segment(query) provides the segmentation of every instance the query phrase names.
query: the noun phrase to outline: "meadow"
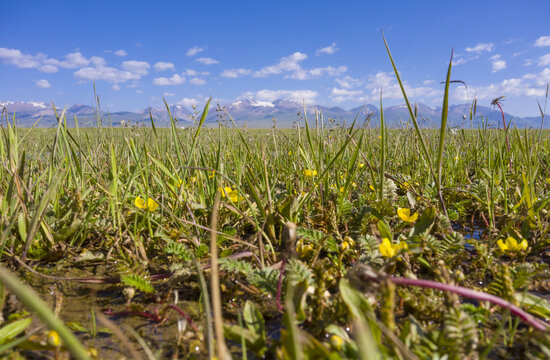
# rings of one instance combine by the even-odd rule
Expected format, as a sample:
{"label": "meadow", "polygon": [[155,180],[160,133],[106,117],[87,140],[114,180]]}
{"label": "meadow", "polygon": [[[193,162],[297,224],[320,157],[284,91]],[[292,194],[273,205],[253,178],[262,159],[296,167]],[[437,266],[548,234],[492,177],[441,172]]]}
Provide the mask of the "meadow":
{"label": "meadow", "polygon": [[[68,358],[159,358],[305,358],[420,359],[549,358],[550,352],[548,287],[550,172],[550,142],[547,131],[517,129],[512,123],[503,128],[447,129],[443,112],[440,130],[420,129],[409,101],[411,119],[400,128],[388,129],[381,118],[363,117],[348,126],[340,126],[318,114],[303,114],[296,129],[251,130],[234,127],[229,114],[220,114],[226,125],[211,129],[202,125],[211,105],[207,103],[194,128],[178,129],[175,119],[168,130],[149,126],[108,127],[79,128],[77,119],[66,119],[61,112],[56,129],[24,129],[16,126],[16,119],[3,115],[0,148],[0,208],[2,213],[0,283],[0,355],[15,359],[23,357]],[[478,118],[475,99],[469,117]],[[450,82],[450,66],[443,109],[447,101]]]}

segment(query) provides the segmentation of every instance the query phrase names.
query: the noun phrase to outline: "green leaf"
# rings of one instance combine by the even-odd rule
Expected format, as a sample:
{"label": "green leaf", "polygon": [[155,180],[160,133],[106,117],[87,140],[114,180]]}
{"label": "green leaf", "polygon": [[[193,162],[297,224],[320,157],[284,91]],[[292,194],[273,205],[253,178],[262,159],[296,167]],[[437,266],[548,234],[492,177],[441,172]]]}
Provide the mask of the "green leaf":
{"label": "green leaf", "polygon": [[32,317],[27,317],[29,318],[22,319],[11,323],[5,326],[0,329],[0,344],[4,343],[12,339],[24,331],[32,322]]}
{"label": "green leaf", "polygon": [[435,222],[436,210],[434,207],[429,207],[424,210],[422,214],[416,223],[414,227],[414,235],[418,235],[430,230]]}
{"label": "green leaf", "polygon": [[252,301],[247,300],[244,306],[243,311],[243,318],[245,322],[248,329],[254,332],[259,335],[265,340],[266,335],[265,332],[265,324],[264,319],[261,313],[256,305]]}
{"label": "green leaf", "polygon": [[381,236],[381,238],[387,238],[391,241],[393,238],[393,234],[389,225],[384,219],[380,219],[377,224],[377,226]]}
{"label": "green leaf", "polygon": [[135,288],[135,289],[145,293],[152,293],[154,292],[154,288],[148,280],[136,274],[131,274],[129,275],[125,275],[121,276],[121,282],[126,285]]}

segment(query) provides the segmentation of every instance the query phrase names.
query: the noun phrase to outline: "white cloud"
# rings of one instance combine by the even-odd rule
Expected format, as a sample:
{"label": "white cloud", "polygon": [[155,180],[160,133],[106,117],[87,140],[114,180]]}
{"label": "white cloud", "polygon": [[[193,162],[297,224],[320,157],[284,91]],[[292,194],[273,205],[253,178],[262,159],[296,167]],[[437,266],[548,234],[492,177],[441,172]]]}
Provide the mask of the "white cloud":
{"label": "white cloud", "polygon": [[184,83],[186,79],[185,78],[185,77],[178,74],[174,74],[172,77],[168,78],[164,77],[156,78],[153,80],[153,84],[156,85],[162,86],[175,85],[179,85]]}
{"label": "white cloud", "polygon": [[204,49],[200,47],[196,46],[195,46],[191,48],[186,52],[186,56],[191,57],[203,51]]}
{"label": "white cloud", "polygon": [[80,52],[70,53],[65,56],[65,60],[60,61],[60,60],[48,58],[46,54],[39,53],[35,55],[25,54],[19,50],[15,49],[0,48],[0,58],[5,63],[14,65],[20,68],[35,68],[42,72],[49,73],[57,72],[60,67],[63,68],[71,69],[88,65],[90,61],[84,57]]}
{"label": "white cloud", "polygon": [[47,80],[43,79],[42,79],[35,82],[36,86],[40,87],[41,88],[49,88],[51,86],[49,82]]}
{"label": "white cloud", "polygon": [[265,77],[269,75],[275,74],[279,74],[283,72],[299,72],[303,71],[298,63],[308,58],[306,54],[299,52],[295,52],[294,54],[281,58],[277,64],[265,67],[259,70],[254,72],[253,77]]}
{"label": "white cloud", "polygon": [[195,85],[202,85],[206,84],[206,81],[202,79],[198,78],[194,78],[189,80],[189,83]]}
{"label": "white cloud", "polygon": [[[493,99],[499,96],[505,95],[510,96],[518,96],[539,97],[544,96],[546,91],[546,85],[550,80],[550,68],[546,68],[538,73],[528,73],[519,78],[514,78],[506,79],[498,83],[491,84],[484,86],[469,86],[469,92],[470,98],[473,94],[478,99],[482,100],[487,99]],[[453,95],[456,100],[463,101],[469,100],[464,87],[457,87]]]}
{"label": "white cloud", "polygon": [[541,36],[535,41],[534,46],[537,47],[546,47],[550,46],[550,36]]}
{"label": "white cloud", "polygon": [[120,90],[120,85],[117,83],[115,83],[112,87],[112,89],[116,91]]}
{"label": "white cloud", "polygon": [[456,53],[453,58],[452,62],[453,66],[456,66],[467,63],[467,62],[478,59],[480,57],[479,55],[467,56],[462,55],[464,54]]}
{"label": "white cloud", "polygon": [[347,75],[343,78],[334,80],[342,87],[348,89],[361,85],[361,81],[352,77],[348,75]]}
{"label": "white cloud", "polygon": [[531,66],[533,63],[532,59],[526,59],[524,62],[523,66]]}
{"label": "white cloud", "polygon": [[495,56],[490,57],[490,59],[492,62],[492,73],[497,72],[506,68],[507,66],[506,61],[502,60],[500,55],[499,54],[493,55]]}
{"label": "white cloud", "polygon": [[[369,76],[369,80],[365,88],[371,91],[362,98],[358,98],[361,102],[370,101],[377,101],[380,97],[380,89],[382,89],[383,95],[384,98],[395,99],[402,99],[403,97],[401,89],[392,73],[379,72],[374,75]],[[425,99],[433,99],[442,96],[442,90],[433,88],[434,87],[423,86],[415,87],[410,85],[404,80],[404,85],[406,93],[409,99],[416,98],[420,100]]]}
{"label": "white cloud", "polygon": [[550,64],[550,53],[548,54],[546,54],[540,57],[537,63],[538,66],[545,66]]}
{"label": "white cloud", "polygon": [[361,90],[351,90],[345,89],[333,88],[331,91],[331,98],[333,101],[338,103],[343,102],[350,100],[355,100],[362,95],[363,95],[363,91]]}
{"label": "white cloud", "polygon": [[240,68],[236,68],[238,69],[232,69],[224,70],[220,75],[221,77],[232,78],[237,78],[243,76],[248,75],[252,73],[252,70],[248,69]]}
{"label": "white cloud", "polygon": [[169,62],[166,62],[160,61],[156,63],[155,62],[154,68],[157,72],[158,71],[175,70],[175,67],[173,63]]}
{"label": "white cloud", "polygon": [[205,65],[210,65],[217,64],[220,62],[216,60],[211,58],[205,57],[203,58],[198,58],[194,61],[196,61]]}
{"label": "white cloud", "polygon": [[163,95],[165,97],[171,97],[175,96],[175,94],[170,92],[164,92]]}
{"label": "white cloud", "polygon": [[208,72],[201,72],[191,69],[186,69],[183,73],[184,75],[189,76],[195,76],[200,75],[207,76],[211,74]]}
{"label": "white cloud", "polygon": [[75,72],[74,76],[82,80],[103,80],[117,85],[132,80],[138,80],[148,73],[150,65],[146,62],[132,60],[123,62],[122,65],[122,69],[106,66],[106,61],[100,57],[93,57],[89,59],[93,66],[82,68]]}
{"label": "white cloud", "polygon": [[198,101],[194,98],[184,98],[182,99],[175,104],[177,105],[181,105],[190,108],[194,105],[198,105]]}
{"label": "white cloud", "polygon": [[147,74],[150,67],[151,66],[147,63],[148,62],[131,60],[132,61],[124,61],[122,64],[122,68],[132,73],[138,74],[143,76]]}
{"label": "white cloud", "polygon": [[114,52],[115,55],[123,57],[123,56],[127,56],[127,52],[125,50],[121,49]]}
{"label": "white cloud", "polygon": [[71,69],[86,66],[90,63],[90,60],[86,59],[80,52],[75,52],[77,53],[70,53],[65,56],[65,61],[60,62],[59,65],[60,67],[65,68]]}
{"label": "white cloud", "polygon": [[317,50],[315,54],[317,56],[321,55],[322,54],[327,54],[331,55],[335,53],[335,52],[339,50],[340,49],[336,47],[336,43],[334,41],[331,45]]}
{"label": "white cloud", "polygon": [[480,53],[485,51],[490,52],[494,49],[494,44],[492,43],[479,43],[473,47],[468,47],[465,49],[467,52],[471,52]]}
{"label": "white cloud", "polygon": [[315,98],[318,96],[318,92],[311,90],[270,90],[266,89],[255,92],[246,92],[240,97],[253,100],[265,101],[272,102],[279,99],[288,100],[294,100],[301,101],[303,100],[307,103],[313,103]]}
{"label": "white cloud", "polygon": [[[336,68],[331,66],[327,66],[329,67],[320,68],[316,68],[309,70],[306,71],[306,75],[312,76],[314,77],[318,77],[326,75],[329,76],[338,76],[342,74],[347,71],[347,67],[345,66],[340,66]],[[292,74],[290,78],[293,78]]]}

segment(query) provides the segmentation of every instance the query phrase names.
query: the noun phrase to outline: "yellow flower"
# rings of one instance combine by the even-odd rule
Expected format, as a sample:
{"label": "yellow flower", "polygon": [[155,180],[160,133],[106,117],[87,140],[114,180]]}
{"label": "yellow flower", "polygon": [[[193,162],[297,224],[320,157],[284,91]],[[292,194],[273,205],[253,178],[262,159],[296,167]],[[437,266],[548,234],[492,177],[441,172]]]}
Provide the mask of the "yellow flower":
{"label": "yellow flower", "polygon": [[344,191],[344,187],[340,187],[339,191],[340,189],[340,193],[343,193]]}
{"label": "yellow flower", "polygon": [[378,136],[379,139],[382,139],[382,136]]}
{"label": "yellow flower", "polygon": [[499,248],[502,252],[518,252],[526,250],[528,248],[528,244],[526,240],[524,239],[518,244],[517,240],[515,238],[511,237],[507,237],[505,241],[501,239],[497,240],[497,244]]}
{"label": "yellow flower", "polygon": [[146,202],[143,198],[142,199],[139,195],[138,197],[136,197],[134,202],[135,206],[139,208],[140,209],[146,210],[150,212],[154,212],[158,207],[158,203],[154,200],[148,197]]}
{"label": "yellow flower", "polygon": [[355,187],[357,186],[355,182],[352,182],[351,186],[352,184],[352,187],[356,188]]}
{"label": "yellow flower", "polygon": [[417,220],[418,216],[418,213],[415,212],[412,216],[410,213],[410,209],[408,208],[398,208],[397,211],[398,216],[404,221],[409,223],[413,223]]}
{"label": "yellow flower", "polygon": [[344,341],[340,336],[336,335],[332,335],[330,339],[330,342],[333,347],[337,350],[341,350],[344,343]]}
{"label": "yellow flower", "polygon": [[228,197],[231,201],[235,203],[240,201],[243,198],[238,195],[238,191],[237,190],[233,190],[231,187],[227,187],[223,188],[221,187],[217,190],[220,191],[222,198]]}
{"label": "yellow flower", "polygon": [[406,242],[401,241],[399,244],[392,244],[388,238],[384,238],[382,242],[382,243],[379,244],[379,250],[381,254],[385,257],[390,258],[396,256],[399,251],[403,249],[407,250],[408,246]]}
{"label": "yellow flower", "polygon": [[364,163],[360,163],[358,167],[361,169],[366,165]]}
{"label": "yellow flower", "polygon": [[311,252],[313,252],[314,249],[313,244],[305,244],[302,238],[297,242],[296,246],[296,250],[300,257],[300,258],[304,258],[305,257]]}
{"label": "yellow flower", "polygon": [[292,151],[288,151],[288,155],[291,156],[293,154]]}
{"label": "yellow flower", "polygon": [[373,185],[369,185],[369,188],[373,191],[375,191],[375,189]]}
{"label": "yellow flower", "polygon": [[341,250],[344,251],[345,251],[355,246],[355,241],[351,238],[348,236],[346,236],[340,246]]}
{"label": "yellow flower", "polygon": [[317,171],[315,170],[309,169],[307,169],[303,171],[303,174],[308,177],[313,177],[317,175]]}
{"label": "yellow flower", "polygon": [[61,342],[61,340],[58,333],[54,330],[52,330],[47,333],[47,335],[46,340],[49,345],[55,347],[56,347],[60,346]]}

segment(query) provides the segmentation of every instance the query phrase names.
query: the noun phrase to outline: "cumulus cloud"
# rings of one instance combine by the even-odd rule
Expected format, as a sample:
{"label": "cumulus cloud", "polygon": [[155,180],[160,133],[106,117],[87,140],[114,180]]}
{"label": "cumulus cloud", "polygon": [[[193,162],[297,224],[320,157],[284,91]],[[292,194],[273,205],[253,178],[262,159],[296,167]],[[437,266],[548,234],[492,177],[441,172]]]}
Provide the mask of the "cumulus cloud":
{"label": "cumulus cloud", "polygon": [[538,66],[543,66],[550,65],[550,53],[548,54],[546,54],[540,57],[537,63]]}
{"label": "cumulus cloud", "polygon": [[190,84],[197,85],[202,85],[206,84],[206,81],[202,79],[198,78],[195,77],[195,78],[190,79],[189,82]]}
{"label": "cumulus cloud", "polygon": [[[362,102],[369,101],[375,101],[379,100],[380,94],[380,89],[382,89],[384,98],[395,99],[402,99],[403,96],[400,87],[392,73],[380,72],[369,76],[369,80],[365,87],[368,91],[366,95],[362,98],[358,99]],[[405,90],[409,98],[414,98],[425,101],[431,99],[437,98],[442,96],[442,90],[427,86],[413,86],[404,81]]]}
{"label": "cumulus cloud", "polygon": [[46,73],[51,73],[59,71],[59,68],[71,69],[81,67],[88,65],[91,62],[83,56],[80,52],[70,53],[65,56],[63,60],[53,59],[42,53],[39,53],[35,55],[25,54],[19,50],[15,49],[0,48],[0,59],[5,63],[21,68],[33,68]]}
{"label": "cumulus cloud", "polygon": [[265,101],[272,102],[279,99],[288,100],[304,101],[309,104],[309,103],[313,103],[318,94],[316,91],[310,90],[271,90],[266,89],[253,92],[246,92],[239,98],[243,98],[253,100]]}
{"label": "cumulus cloud", "polygon": [[336,47],[336,43],[334,41],[331,45],[317,50],[315,54],[317,56],[321,55],[322,54],[327,54],[331,55],[335,53],[335,52],[339,50],[340,49]]}
{"label": "cumulus cloud", "polygon": [[141,75],[143,76],[147,74],[150,67],[151,66],[147,63],[148,62],[131,60],[132,61],[125,61],[121,64],[123,69],[135,74]]}
{"label": "cumulus cloud", "polygon": [[42,79],[35,82],[36,86],[42,88],[49,88],[51,86],[49,82],[47,80],[43,79]]}
{"label": "cumulus cloud", "polygon": [[468,52],[480,53],[483,52],[491,52],[494,48],[494,44],[492,43],[479,43],[473,47],[467,47],[465,50]]}
{"label": "cumulus cloud", "polygon": [[546,47],[550,46],[550,36],[541,36],[535,41],[534,46],[537,47]]}
{"label": "cumulus cloud", "polygon": [[82,68],[75,72],[74,76],[82,80],[103,80],[117,85],[115,89],[119,88],[118,84],[133,80],[139,80],[148,73],[150,66],[147,62],[131,60],[132,61],[125,61],[121,64],[122,69],[107,66],[105,60],[100,57],[92,57],[90,60],[92,66]]}
{"label": "cumulus cloud", "polygon": [[300,52],[296,52],[291,55],[281,58],[278,63],[263,68],[259,70],[254,72],[254,77],[265,77],[269,75],[275,74],[279,74],[283,72],[296,72],[303,71],[298,63],[308,58],[306,54]]}
{"label": "cumulus cloud", "polygon": [[331,98],[333,101],[338,103],[348,101],[348,100],[352,100],[361,99],[361,98],[363,94],[363,90],[351,90],[347,89],[333,88],[331,91]]}
{"label": "cumulus cloud", "polygon": [[492,73],[497,72],[506,68],[507,66],[506,61],[502,60],[500,55],[499,54],[493,55],[495,56],[490,57],[490,59],[492,62]]}
{"label": "cumulus cloud", "polygon": [[232,78],[237,78],[242,76],[249,75],[253,72],[249,69],[239,68],[235,68],[237,69],[232,69],[224,70],[220,75],[221,77]]}
{"label": "cumulus cloud", "polygon": [[346,75],[346,76],[342,78],[336,79],[335,80],[342,88],[349,89],[356,87],[361,85],[361,81],[352,77],[348,75]]}
{"label": "cumulus cloud", "polygon": [[190,108],[194,105],[197,105],[198,103],[197,99],[193,98],[184,98],[182,99],[176,103],[176,105],[180,105]]}
{"label": "cumulus cloud", "polygon": [[191,57],[203,51],[204,49],[200,47],[196,46],[195,46],[191,48],[186,52],[186,56],[188,57]]}
{"label": "cumulus cloud", "polygon": [[158,71],[175,70],[175,67],[173,63],[169,62],[166,62],[160,61],[156,63],[155,62],[154,68],[157,72]]}
{"label": "cumulus cloud", "polygon": [[123,57],[123,56],[127,56],[127,52],[125,50],[121,49],[114,52],[115,55]]}
{"label": "cumulus cloud", "polygon": [[[546,90],[546,85],[550,80],[550,68],[546,68],[538,73],[529,73],[517,78],[506,79],[498,83],[495,83],[484,86],[479,86],[469,85],[469,96],[473,95],[478,99],[482,100],[487,99],[493,99],[504,94],[510,96],[517,96],[540,97],[545,96]],[[469,99],[468,95],[463,87],[457,87],[453,95],[456,100],[465,101]]]}
{"label": "cumulus cloud", "polygon": [[196,61],[205,65],[210,65],[217,64],[220,62],[216,60],[208,57],[204,57],[202,58],[198,58],[194,61]]}
{"label": "cumulus cloud", "polygon": [[156,78],[153,80],[153,84],[159,86],[178,85],[182,84],[186,81],[185,77],[179,74],[175,74],[169,78],[165,77]]}

